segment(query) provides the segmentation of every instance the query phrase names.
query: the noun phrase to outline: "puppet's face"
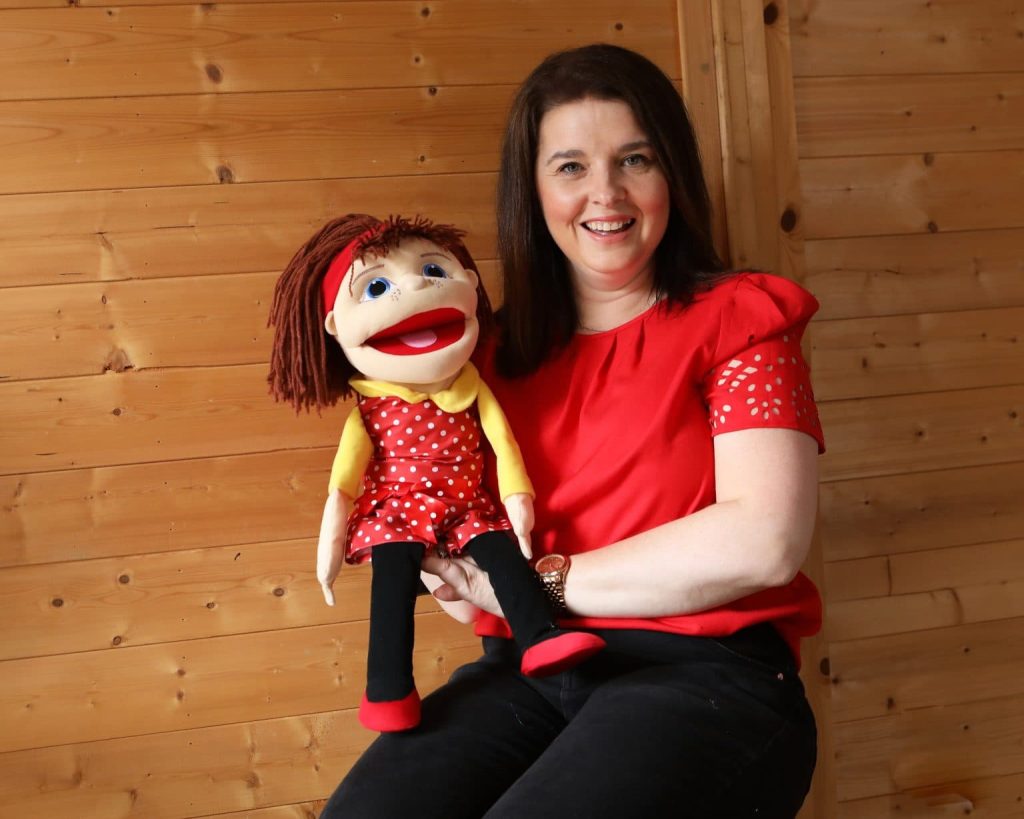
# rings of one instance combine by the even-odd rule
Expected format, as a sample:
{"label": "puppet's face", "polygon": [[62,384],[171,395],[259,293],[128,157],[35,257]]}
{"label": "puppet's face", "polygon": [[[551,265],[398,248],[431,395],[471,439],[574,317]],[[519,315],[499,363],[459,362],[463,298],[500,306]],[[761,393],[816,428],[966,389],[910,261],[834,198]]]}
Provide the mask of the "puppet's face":
{"label": "puppet's face", "polygon": [[343,280],[332,310],[325,318],[325,328],[338,342],[349,361],[366,378],[414,386],[442,387],[457,375],[475,348],[479,332],[477,317],[477,273],[462,267],[451,253],[426,239],[411,238],[390,249],[388,255],[357,260]]}

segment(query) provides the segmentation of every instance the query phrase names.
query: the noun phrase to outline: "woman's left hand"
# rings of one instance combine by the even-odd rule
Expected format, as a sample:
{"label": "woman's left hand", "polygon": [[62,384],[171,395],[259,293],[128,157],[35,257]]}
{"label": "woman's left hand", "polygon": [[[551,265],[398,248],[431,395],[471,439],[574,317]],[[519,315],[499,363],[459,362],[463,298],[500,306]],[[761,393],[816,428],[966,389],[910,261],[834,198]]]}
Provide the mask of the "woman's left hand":
{"label": "woman's left hand", "polygon": [[422,570],[439,578],[443,582],[432,591],[433,596],[440,601],[445,602],[463,601],[498,617],[504,617],[503,612],[491,586],[487,573],[482,570],[471,557],[441,557],[434,554],[427,554],[423,559],[421,565]]}

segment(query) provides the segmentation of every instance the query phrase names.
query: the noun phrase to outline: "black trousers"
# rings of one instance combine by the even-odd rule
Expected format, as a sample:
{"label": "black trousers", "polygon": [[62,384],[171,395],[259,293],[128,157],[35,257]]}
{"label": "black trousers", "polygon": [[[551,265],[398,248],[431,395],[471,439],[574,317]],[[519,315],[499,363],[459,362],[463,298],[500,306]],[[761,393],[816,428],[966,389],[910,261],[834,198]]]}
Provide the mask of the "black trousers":
{"label": "black trousers", "polygon": [[485,656],[455,671],[450,681],[424,700],[422,724],[414,731],[379,736],[350,771],[324,809],[321,819],[573,819],[688,817],[695,819],[781,819],[795,816],[809,788],[816,757],[816,727],[788,648],[770,625],[760,625],[725,638],[691,637],[638,630],[603,630],[607,649],[569,672],[542,679],[527,679],[518,673],[518,652],[511,640],[484,638]]}

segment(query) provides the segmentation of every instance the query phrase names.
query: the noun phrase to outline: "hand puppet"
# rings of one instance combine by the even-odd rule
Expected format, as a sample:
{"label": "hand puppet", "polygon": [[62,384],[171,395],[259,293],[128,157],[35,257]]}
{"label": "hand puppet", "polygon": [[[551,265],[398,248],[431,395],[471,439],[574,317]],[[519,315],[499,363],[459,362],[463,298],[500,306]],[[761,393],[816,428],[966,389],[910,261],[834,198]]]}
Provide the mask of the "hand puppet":
{"label": "hand puppet", "polygon": [[[527,562],[533,518],[533,490],[516,443],[496,399],[469,359],[480,336],[494,322],[490,305],[460,231],[419,217],[379,219],[363,214],[351,214],[329,222],[297,252],[277,282],[269,320],[275,331],[269,377],[271,394],[299,409],[323,409],[355,394],[355,404],[345,422],[331,474],[318,544],[317,575],[328,605],[334,605],[332,585],[342,563],[372,562],[370,629],[366,687],[359,710],[360,722],[376,731],[399,731],[414,727],[420,721],[420,700],[412,674],[413,618],[421,561],[426,551],[472,557],[486,573],[522,654],[521,671],[531,677],[561,672],[601,649],[605,643],[596,635],[559,628],[534,571]],[[484,486],[485,458],[494,453],[501,506]]]}

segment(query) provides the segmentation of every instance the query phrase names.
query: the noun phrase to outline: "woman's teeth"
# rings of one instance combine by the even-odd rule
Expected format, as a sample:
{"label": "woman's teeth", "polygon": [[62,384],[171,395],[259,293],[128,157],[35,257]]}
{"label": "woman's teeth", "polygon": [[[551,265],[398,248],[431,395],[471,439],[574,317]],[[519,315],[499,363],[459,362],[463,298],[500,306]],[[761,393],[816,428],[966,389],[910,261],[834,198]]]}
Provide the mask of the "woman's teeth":
{"label": "woman's teeth", "polygon": [[610,221],[594,221],[584,222],[583,225],[586,229],[592,232],[602,234],[608,234],[620,232],[632,226],[635,220],[629,218],[628,220]]}

